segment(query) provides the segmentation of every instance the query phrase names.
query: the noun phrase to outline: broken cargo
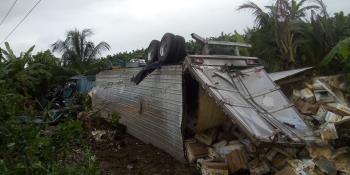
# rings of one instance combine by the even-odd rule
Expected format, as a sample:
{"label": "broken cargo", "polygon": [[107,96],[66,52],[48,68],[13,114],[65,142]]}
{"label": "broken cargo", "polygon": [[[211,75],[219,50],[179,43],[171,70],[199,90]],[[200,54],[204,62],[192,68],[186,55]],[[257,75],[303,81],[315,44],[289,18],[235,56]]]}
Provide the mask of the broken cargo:
{"label": "broken cargo", "polygon": [[[240,56],[239,51],[240,47],[251,47],[247,44],[215,41],[208,41],[194,34],[191,36],[203,46],[200,54],[183,56],[176,52],[183,46],[176,46],[177,48],[166,48],[175,46],[174,42],[181,43],[182,39],[177,37],[172,38],[169,34],[158,43],[159,51],[159,62],[154,60],[154,48],[148,55],[148,64],[153,66],[148,68],[126,68],[104,71],[97,75],[93,98],[93,104],[104,104],[106,114],[116,110],[122,117],[120,122],[127,126],[127,131],[132,135],[147,143],[150,143],[162,149],[181,161],[185,161],[184,140],[193,138],[202,131],[230,122],[241,137],[246,138],[256,147],[265,147],[269,145],[281,145],[291,147],[297,147],[314,140],[314,133],[304,122],[297,111],[259,63],[258,58],[254,57]],[[219,50],[213,51],[219,47],[233,47],[234,54],[230,55]],[[130,80],[138,76],[141,77],[138,86]],[[168,61],[176,56],[176,62]],[[145,73],[140,75],[140,71]]]}

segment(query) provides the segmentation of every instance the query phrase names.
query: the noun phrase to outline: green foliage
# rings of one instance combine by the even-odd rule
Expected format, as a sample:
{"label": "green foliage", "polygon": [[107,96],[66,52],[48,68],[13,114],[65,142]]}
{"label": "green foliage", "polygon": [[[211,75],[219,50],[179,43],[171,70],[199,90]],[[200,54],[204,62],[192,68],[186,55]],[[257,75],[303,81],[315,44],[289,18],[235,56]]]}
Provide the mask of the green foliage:
{"label": "green foliage", "polygon": [[84,74],[88,72],[91,64],[95,64],[98,56],[101,56],[102,52],[110,49],[109,44],[103,41],[95,45],[94,42],[88,40],[88,37],[92,36],[93,34],[92,30],[86,29],[80,31],[76,29],[67,32],[65,40],[59,40],[52,44],[51,47],[53,52],[62,53],[62,64],[69,67],[73,70],[80,74]]}
{"label": "green foliage", "polygon": [[121,118],[119,113],[115,112],[114,111],[111,115],[110,113],[111,122],[112,126],[116,127],[117,126],[121,123],[119,123],[120,118]]}
{"label": "green foliage", "polygon": [[201,45],[199,44],[195,41],[193,40],[189,40],[191,41],[187,41],[186,44],[186,50],[187,54],[200,54],[200,52],[202,49]]}
{"label": "green foliage", "polygon": [[337,44],[325,57],[323,61],[324,64],[328,64],[334,59],[338,59],[339,61],[344,63],[350,65],[350,37],[349,37],[337,43]]}
{"label": "green foliage", "polygon": [[74,154],[73,148],[78,147],[82,147],[82,128],[80,123],[76,121],[70,121],[60,124],[54,129],[48,126],[35,124],[31,122],[37,116],[45,116],[45,111],[39,110],[38,101],[45,93],[49,86],[58,86],[61,81],[56,78],[60,76],[65,76],[67,72],[61,66],[60,62],[52,55],[50,51],[41,52],[33,56],[32,53],[34,46],[17,56],[13,52],[8,43],[5,44],[6,49],[0,49],[0,114],[0,174],[82,174],[97,174],[97,170],[94,157],[91,153],[88,148],[83,147],[83,149],[78,157],[82,157],[80,161],[73,161],[70,155]]}
{"label": "green foliage", "polygon": [[252,47],[250,50],[251,55],[256,56],[262,59],[264,64],[264,66],[272,72],[279,71],[283,70],[283,61],[277,56],[279,52],[278,51],[276,44],[273,39],[274,35],[272,31],[272,29],[271,31],[267,25],[266,27],[259,29],[256,28],[247,30],[247,37],[250,43],[252,43]]}
{"label": "green foliage", "polygon": [[120,114],[116,112],[112,112],[114,113],[109,114],[109,118],[112,120],[110,121],[112,126],[113,127],[117,130],[123,132],[127,131],[126,130],[126,126],[122,124],[119,122],[121,118]]}
{"label": "green foliage", "polygon": [[91,100],[90,96],[87,95],[89,94],[83,93],[76,93],[69,99],[68,103],[68,107],[69,106],[77,105],[85,107],[84,111],[85,110],[91,109]]}
{"label": "green foliage", "polygon": [[57,164],[53,165],[52,171],[48,174],[57,175],[67,174],[70,175],[79,175],[83,174],[86,175],[94,175],[99,174],[96,163],[96,157],[93,155],[89,149],[85,149],[84,152],[81,163],[77,165],[75,164],[71,164],[67,165]]}
{"label": "green foliage", "polygon": [[6,50],[0,49],[3,54],[0,64],[0,85],[3,89],[10,90],[9,94],[18,93],[17,95],[22,95],[25,100],[20,103],[24,109],[32,108],[32,109],[36,107],[32,102],[35,98],[39,98],[40,95],[44,89],[43,85],[47,82],[52,78],[52,74],[47,70],[45,65],[41,63],[37,62],[33,62],[33,59],[31,55],[34,46],[29,49],[18,57],[14,54],[10,47],[8,43],[5,43],[6,47]]}
{"label": "green foliage", "polygon": [[[306,13],[313,9],[321,8],[316,4],[306,5],[307,0],[302,0],[298,2],[294,0],[289,1],[287,0],[276,0],[272,5],[264,7],[266,8],[264,9],[261,8],[253,2],[249,2],[241,5],[238,10],[246,9],[251,10],[256,18],[255,23],[256,23],[255,27],[254,32],[261,32],[262,34],[253,36],[258,37],[262,37],[266,43],[272,43],[277,50],[273,55],[280,60],[279,62],[284,64],[277,66],[281,66],[285,69],[291,68],[295,67],[297,60],[297,50],[298,44],[296,36],[299,28],[299,24],[304,22],[303,18],[306,16]],[[265,49],[260,49],[258,50],[262,51]],[[268,48],[272,50],[272,47]]]}
{"label": "green foliage", "polygon": [[[60,174],[64,172],[71,174],[80,174],[85,171],[85,174],[97,174],[97,167],[94,156],[93,156],[88,148],[83,148],[83,152],[79,156],[82,161],[74,162],[75,158],[70,156],[73,152],[74,147],[81,147],[82,135],[81,137],[82,127],[78,121],[70,121],[68,122],[59,124],[57,128],[53,131],[50,131],[50,127],[40,126],[28,124],[16,125],[10,130],[13,131],[11,138],[2,138],[2,140],[10,142],[6,144],[1,143],[1,149],[0,166],[0,174]],[[41,131],[49,131],[51,135],[46,135]]]}
{"label": "green foliage", "polygon": [[[234,33],[229,33],[227,34],[222,32],[220,36],[216,37],[212,37],[206,38],[209,40],[221,41],[240,42],[247,43],[246,36],[244,35],[239,34],[237,31],[234,31]],[[191,40],[186,42],[186,52],[189,54],[201,54],[202,46],[198,43],[193,40]],[[244,48],[240,48],[240,51],[241,55],[249,55],[249,54],[248,50]]]}
{"label": "green foliage", "polygon": [[[346,75],[347,82],[350,83],[350,37],[347,38],[338,42],[334,48],[326,55],[322,63],[325,65],[330,67],[336,65],[342,65],[343,68],[339,70]],[[350,91],[350,87],[347,87],[349,91]]]}
{"label": "green foliage", "polygon": [[122,66],[126,63],[130,61],[132,59],[144,59],[145,53],[145,49],[142,48],[142,49],[133,50],[129,52],[120,52],[116,54],[112,55],[108,55],[105,59],[113,65],[111,66]]}
{"label": "green foliage", "polygon": [[323,73],[335,73],[342,69],[343,65],[334,65],[325,71],[320,64],[322,60],[335,45],[337,42],[350,36],[350,15],[345,16],[343,12],[335,13],[333,17],[328,15],[326,7],[322,0],[311,1],[305,0],[275,0],[274,3],[263,8],[252,2],[248,2],[240,6],[238,9],[247,9],[252,11],[255,18],[255,25],[252,29],[248,29],[245,34],[248,41],[254,46],[250,51],[252,55],[262,58],[265,64],[270,71],[280,71],[297,67],[314,66]]}
{"label": "green foliage", "polygon": [[76,121],[69,121],[64,123],[60,123],[57,127],[56,131],[50,138],[50,146],[54,148],[57,153],[63,153],[72,146],[77,145],[75,144],[80,144],[82,135],[81,137],[82,128],[80,123]]}
{"label": "green foliage", "polygon": [[333,24],[331,24],[337,41],[342,40],[349,36],[350,36],[350,14],[349,14],[346,16],[345,17],[344,12],[340,11],[342,12],[335,13],[333,18],[331,19],[332,23]]}

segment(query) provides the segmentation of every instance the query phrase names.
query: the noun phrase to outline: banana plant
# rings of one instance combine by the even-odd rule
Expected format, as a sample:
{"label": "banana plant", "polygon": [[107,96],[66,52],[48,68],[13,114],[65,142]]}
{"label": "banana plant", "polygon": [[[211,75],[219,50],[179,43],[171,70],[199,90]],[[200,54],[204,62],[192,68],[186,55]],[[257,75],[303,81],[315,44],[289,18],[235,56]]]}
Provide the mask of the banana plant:
{"label": "banana plant", "polygon": [[20,56],[16,56],[8,43],[6,41],[5,46],[6,49],[1,49],[2,56],[0,70],[0,78],[2,81],[2,83],[7,83],[12,85],[16,89],[24,94],[29,94],[27,93],[33,94],[38,85],[44,80],[49,79],[52,75],[45,69],[45,65],[38,63],[33,63],[31,54],[35,46],[30,47],[26,52],[21,52]]}
{"label": "banana plant", "polygon": [[329,64],[332,60],[336,59],[342,62],[348,66],[349,66],[350,69],[350,37],[347,38],[337,43],[333,48],[325,57],[323,63],[325,64]]}
{"label": "banana plant", "polygon": [[[325,57],[322,63],[322,64],[327,65],[328,65],[334,60],[336,60],[344,64],[344,70],[343,70],[347,78],[347,81],[349,84],[350,80],[350,37],[347,38],[338,42]],[[350,88],[347,89],[350,90]]]}

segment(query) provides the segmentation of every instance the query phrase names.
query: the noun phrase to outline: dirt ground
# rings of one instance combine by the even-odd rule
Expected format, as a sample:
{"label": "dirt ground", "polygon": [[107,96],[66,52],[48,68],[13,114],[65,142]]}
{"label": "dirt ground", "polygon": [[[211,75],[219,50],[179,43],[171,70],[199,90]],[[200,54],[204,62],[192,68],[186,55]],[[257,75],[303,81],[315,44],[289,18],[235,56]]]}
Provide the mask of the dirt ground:
{"label": "dirt ground", "polygon": [[90,126],[89,130],[92,131],[100,130],[107,131],[107,134],[103,135],[100,140],[96,140],[91,134],[89,141],[90,145],[95,155],[101,171],[101,174],[106,175],[122,175],[127,174],[134,175],[163,175],[167,174],[172,175],[187,175],[196,174],[195,168],[181,163],[176,160],[168,154],[150,144],[146,144],[132,136],[109,126],[109,124],[104,121],[92,121],[94,126]]}

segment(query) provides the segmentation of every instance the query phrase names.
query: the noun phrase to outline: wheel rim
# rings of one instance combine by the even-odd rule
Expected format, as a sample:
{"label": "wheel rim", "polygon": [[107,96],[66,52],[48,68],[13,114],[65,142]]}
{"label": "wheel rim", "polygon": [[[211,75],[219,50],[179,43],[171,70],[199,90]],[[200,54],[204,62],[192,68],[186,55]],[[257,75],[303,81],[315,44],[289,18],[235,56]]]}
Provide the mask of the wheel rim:
{"label": "wheel rim", "polygon": [[164,42],[161,44],[160,51],[160,56],[164,56],[166,52],[167,48],[167,44],[168,43]]}
{"label": "wheel rim", "polygon": [[150,62],[152,58],[152,52],[150,52],[152,51],[148,52],[147,57],[147,61]]}

